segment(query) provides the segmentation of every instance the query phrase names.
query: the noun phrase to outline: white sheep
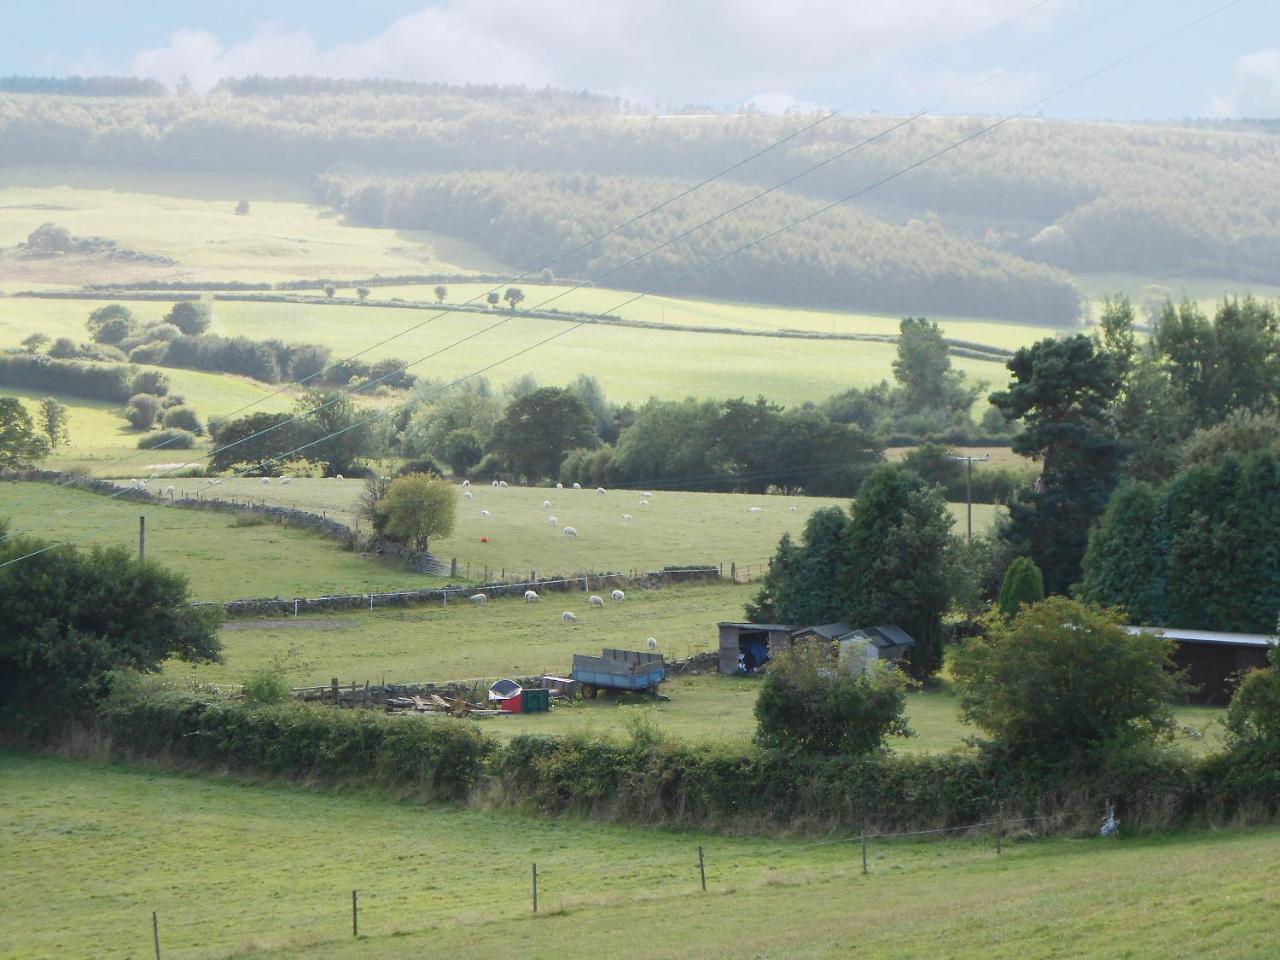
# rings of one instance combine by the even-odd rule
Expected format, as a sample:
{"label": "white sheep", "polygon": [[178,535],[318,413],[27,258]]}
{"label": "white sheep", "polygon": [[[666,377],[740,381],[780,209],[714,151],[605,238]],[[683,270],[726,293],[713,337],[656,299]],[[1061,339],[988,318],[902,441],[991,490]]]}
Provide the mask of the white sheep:
{"label": "white sheep", "polygon": [[504,480],[505,481],[499,481],[499,484],[498,484],[500,488],[506,488],[508,487],[508,483]]}
{"label": "white sheep", "polygon": [[494,488],[498,488],[499,484],[500,483],[496,480],[492,480],[490,485]]}
{"label": "white sheep", "polygon": [[592,607],[604,607],[604,602],[603,598],[597,595],[593,595],[589,597],[588,604]]}
{"label": "white sheep", "polygon": [[649,505],[649,501],[643,498],[639,503],[639,507],[644,507]]}
{"label": "white sheep", "polygon": [[168,485],[163,489],[163,495],[171,497],[175,494],[175,485]]}
{"label": "white sheep", "polygon": [[149,478],[149,479],[153,480],[157,479],[158,475],[157,473],[152,473]]}
{"label": "white sheep", "polygon": [[487,510],[481,510],[479,514],[483,517],[488,517],[491,513]]}
{"label": "white sheep", "polygon": [[789,507],[788,512],[797,512],[797,508],[796,506],[793,506]]}
{"label": "white sheep", "polygon": [[599,487],[595,490],[598,496],[602,496],[606,495],[606,491],[604,487]]}
{"label": "white sheep", "polygon": [[571,538],[577,538],[578,534],[575,528],[571,526],[567,526],[563,528],[564,536]]}
{"label": "white sheep", "polygon": [[650,637],[646,640],[649,651],[656,651],[658,645],[656,638]]}
{"label": "white sheep", "polygon": [[654,496],[653,492],[643,491],[640,493],[640,497],[648,499]]}
{"label": "white sheep", "polygon": [[465,479],[460,483],[462,487],[466,488],[470,486],[470,481]]}
{"label": "white sheep", "polygon": [[563,488],[563,483],[559,482],[558,481],[555,485],[555,489],[560,490],[564,489]]}
{"label": "white sheep", "polygon": [[551,509],[551,502],[548,500],[544,500],[542,503],[542,509]]}
{"label": "white sheep", "polygon": [[625,521],[630,521],[634,518],[629,514],[623,514],[621,518]]}
{"label": "white sheep", "polygon": [[754,506],[749,508],[749,512],[755,514],[763,514],[763,508]]}
{"label": "white sheep", "polygon": [[470,602],[474,604],[483,604],[487,603],[487,595],[483,593],[479,593],[469,597]]}
{"label": "white sheep", "polygon": [[611,594],[611,599],[618,602],[625,600],[625,593],[620,589],[614,589]]}
{"label": "white sheep", "polygon": [[550,516],[548,519],[548,524],[554,526],[558,525],[558,518],[555,516]]}
{"label": "white sheep", "polygon": [[291,482],[291,477],[285,476],[280,478],[280,485],[289,485]]}
{"label": "white sheep", "polygon": [[562,620],[566,622],[577,622],[577,618],[576,615],[569,611],[564,611],[561,616]]}
{"label": "white sheep", "polygon": [[468,490],[463,490],[463,499],[469,501],[474,501],[474,495]]}
{"label": "white sheep", "polygon": [[335,479],[338,481],[342,481],[344,480],[344,476],[340,473],[335,475]]}
{"label": "white sheep", "polygon": [[572,486],[573,490],[580,490],[583,488],[579,482],[574,482]]}
{"label": "white sheep", "polygon": [[266,485],[270,485],[272,482],[271,477],[262,477],[260,482]]}
{"label": "white sheep", "polygon": [[539,598],[538,594],[531,589],[524,592],[524,598],[525,602],[537,602]]}

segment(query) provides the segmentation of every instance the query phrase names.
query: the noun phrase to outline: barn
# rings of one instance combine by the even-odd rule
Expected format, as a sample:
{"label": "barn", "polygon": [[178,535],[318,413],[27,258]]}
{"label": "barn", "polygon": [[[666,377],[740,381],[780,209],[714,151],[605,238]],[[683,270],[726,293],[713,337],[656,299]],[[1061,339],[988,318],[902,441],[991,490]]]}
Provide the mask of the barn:
{"label": "barn", "polygon": [[1174,641],[1176,645],[1174,660],[1179,669],[1184,669],[1195,690],[1191,696],[1194,702],[1209,705],[1225,705],[1231,698],[1240,675],[1251,668],[1266,666],[1269,646],[1277,640],[1275,636],[1162,627],[1129,627],[1130,633],[1154,632]]}
{"label": "barn", "polygon": [[719,627],[719,672],[730,675],[739,671],[752,672],[781,650],[790,649],[795,643],[818,640],[831,643],[858,645],[863,651],[863,657],[888,661],[901,660],[914,647],[915,641],[901,628],[895,625],[855,628],[846,623],[810,625],[760,624],[738,622],[720,622]]}

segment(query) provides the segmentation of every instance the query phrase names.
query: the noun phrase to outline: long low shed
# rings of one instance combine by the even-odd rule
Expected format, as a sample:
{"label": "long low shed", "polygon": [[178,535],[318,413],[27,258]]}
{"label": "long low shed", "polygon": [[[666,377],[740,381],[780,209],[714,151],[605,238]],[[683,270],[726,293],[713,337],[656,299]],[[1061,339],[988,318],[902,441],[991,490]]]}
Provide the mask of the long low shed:
{"label": "long low shed", "polygon": [[1223,705],[1229,701],[1241,674],[1250,669],[1266,665],[1269,646],[1277,641],[1275,636],[1162,627],[1128,627],[1129,633],[1151,632],[1158,633],[1175,642],[1175,663],[1180,669],[1184,669],[1196,690],[1191,696],[1196,702],[1211,705]]}

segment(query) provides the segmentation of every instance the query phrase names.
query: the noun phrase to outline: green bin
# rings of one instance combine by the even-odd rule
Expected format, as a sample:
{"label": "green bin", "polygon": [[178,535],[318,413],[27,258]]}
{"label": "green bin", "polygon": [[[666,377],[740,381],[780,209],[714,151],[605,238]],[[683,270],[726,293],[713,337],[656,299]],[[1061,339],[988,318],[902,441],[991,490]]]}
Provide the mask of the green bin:
{"label": "green bin", "polygon": [[525,689],[522,693],[522,705],[524,713],[548,712],[550,708],[550,691],[546,689]]}

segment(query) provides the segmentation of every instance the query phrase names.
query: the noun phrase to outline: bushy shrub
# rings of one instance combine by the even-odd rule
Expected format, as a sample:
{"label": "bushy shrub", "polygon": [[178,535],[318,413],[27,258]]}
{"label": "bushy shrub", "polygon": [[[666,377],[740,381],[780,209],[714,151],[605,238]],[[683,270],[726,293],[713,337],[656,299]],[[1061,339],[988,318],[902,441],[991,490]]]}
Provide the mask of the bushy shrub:
{"label": "bushy shrub", "polygon": [[397,476],[406,476],[412,474],[420,474],[432,477],[439,478],[444,476],[444,471],[436,461],[430,456],[420,456],[403,464],[397,472]]}
{"label": "bushy shrub", "polygon": [[451,431],[444,436],[441,452],[445,460],[450,464],[455,475],[463,476],[484,457],[484,448],[482,439],[478,431],[468,428],[460,428]]}
{"label": "bushy shrub", "polygon": [[467,474],[467,478],[473,481],[489,481],[508,475],[500,457],[494,454],[486,454]]}
{"label": "bushy shrub", "polygon": [[1001,615],[1008,617],[1016,615],[1020,607],[1040,602],[1045,597],[1043,576],[1038,566],[1029,557],[1015,557],[1006,571],[999,594],[997,604]]}
{"label": "bushy shrub", "polygon": [[191,449],[196,446],[197,438],[193,432],[183,429],[164,429],[147,433],[139,438],[137,445],[138,449],[153,449],[162,447],[166,449]]}
{"label": "bushy shrub", "polygon": [[151,394],[139,393],[129,398],[124,416],[135,429],[142,430],[150,430],[155,426],[162,408],[160,398]]}
{"label": "bushy shrub", "polygon": [[130,350],[127,358],[134,363],[153,365],[162,365],[167,355],[169,347],[162,339],[137,346]]}
{"label": "bushy shrub", "polygon": [[142,335],[148,342],[161,341],[170,342],[177,339],[183,335],[184,331],[172,323],[162,322],[149,325],[143,331]]}
{"label": "bushy shrub", "polygon": [[284,703],[289,697],[291,687],[281,671],[272,664],[267,664],[253,671],[243,685],[242,692],[246,700],[252,703],[266,705]]}
{"label": "bushy shrub", "polygon": [[184,406],[165,406],[162,423],[164,427],[181,429],[199,435],[203,433],[203,428],[196,413],[192,408]]}
{"label": "bushy shrub", "polygon": [[0,384],[9,386],[121,403],[128,400],[132,393],[129,382],[129,369],[123,366],[106,366],[55,358],[52,349],[48,356],[19,353],[0,353]]}
{"label": "bushy shrub", "polygon": [[210,324],[211,319],[208,305],[198,301],[180,301],[173,304],[165,317],[165,321],[178,329],[182,334],[191,335],[198,335],[206,332]]}
{"label": "bushy shrub", "polygon": [[862,755],[882,748],[887,735],[911,735],[903,717],[907,680],[905,674],[891,666],[871,663],[867,672],[855,674],[838,665],[834,649],[824,642],[803,643],[772,658],[756,702],[757,739],[762,745],[808,753]]}
{"label": "bushy shrub", "polygon": [[144,370],[137,373],[132,382],[131,389],[134,394],[148,394],[158,398],[164,396],[169,392],[170,384],[169,378],[163,371],[155,370]]}

